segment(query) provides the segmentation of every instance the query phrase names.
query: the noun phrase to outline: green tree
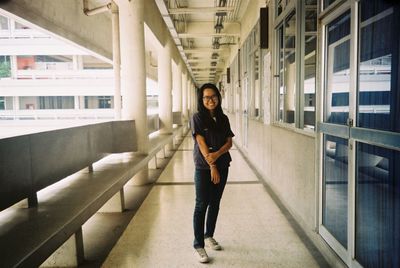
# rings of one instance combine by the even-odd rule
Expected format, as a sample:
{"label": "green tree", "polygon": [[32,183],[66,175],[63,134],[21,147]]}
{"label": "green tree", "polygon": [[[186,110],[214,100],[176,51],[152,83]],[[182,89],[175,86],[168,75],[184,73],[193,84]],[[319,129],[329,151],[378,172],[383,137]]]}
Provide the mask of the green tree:
{"label": "green tree", "polygon": [[9,77],[11,76],[11,72],[10,63],[8,62],[0,62],[0,78]]}

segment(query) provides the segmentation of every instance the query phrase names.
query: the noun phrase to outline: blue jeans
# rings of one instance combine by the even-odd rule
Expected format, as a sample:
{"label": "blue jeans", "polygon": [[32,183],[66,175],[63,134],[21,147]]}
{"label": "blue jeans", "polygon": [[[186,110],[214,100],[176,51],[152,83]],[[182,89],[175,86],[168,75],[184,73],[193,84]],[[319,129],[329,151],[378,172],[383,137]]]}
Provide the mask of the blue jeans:
{"label": "blue jeans", "polygon": [[[211,180],[211,174],[210,170],[196,169],[194,178],[195,182],[196,200],[193,219],[194,235],[194,242],[193,244],[194,248],[204,248],[204,239],[208,237],[213,237],[214,233],[219,210],[220,202],[226,184],[228,173],[228,167],[224,169],[218,169],[220,176],[220,181],[218,184],[214,184]],[[207,211],[206,230],[204,234],[204,228],[206,213]]]}

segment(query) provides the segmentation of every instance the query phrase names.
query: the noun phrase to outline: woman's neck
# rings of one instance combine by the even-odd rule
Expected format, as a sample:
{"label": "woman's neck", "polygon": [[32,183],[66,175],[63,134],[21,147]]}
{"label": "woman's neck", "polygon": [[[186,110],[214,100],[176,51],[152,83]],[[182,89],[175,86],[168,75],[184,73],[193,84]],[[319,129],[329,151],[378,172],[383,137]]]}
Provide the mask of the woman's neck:
{"label": "woman's neck", "polygon": [[215,110],[209,110],[211,117],[215,117]]}

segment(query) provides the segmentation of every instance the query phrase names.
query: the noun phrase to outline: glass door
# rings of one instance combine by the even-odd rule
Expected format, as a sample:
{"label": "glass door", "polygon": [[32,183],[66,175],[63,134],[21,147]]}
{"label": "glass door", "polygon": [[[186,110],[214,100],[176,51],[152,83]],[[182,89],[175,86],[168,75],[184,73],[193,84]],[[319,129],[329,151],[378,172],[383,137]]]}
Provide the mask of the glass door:
{"label": "glass door", "polygon": [[359,70],[357,74],[358,82],[356,112],[356,127],[352,128],[350,134],[355,141],[356,154],[355,171],[355,248],[353,256],[364,267],[400,267],[400,123],[400,81],[399,77],[400,41],[399,35],[400,19],[400,4],[396,1],[370,0],[362,0],[358,8],[359,32],[358,57],[357,61]]}
{"label": "glass door", "polygon": [[321,134],[321,156],[322,170],[320,216],[320,234],[344,261],[350,267],[400,267],[400,78],[400,40],[398,32],[400,25],[400,4],[394,1],[376,0],[347,1],[322,20],[323,28],[323,55],[322,60],[323,80],[323,120],[318,125],[318,130]]}
{"label": "glass door", "polygon": [[348,241],[349,201],[349,155],[349,137],[349,126],[350,122],[349,117],[349,99],[351,91],[350,66],[350,44],[351,38],[350,9],[344,9],[332,19],[324,25],[325,37],[324,41],[325,45],[325,63],[324,108],[323,121],[319,126],[319,130],[324,134],[322,139],[323,147],[322,157],[323,167],[322,174],[323,176],[322,189],[321,234],[326,238],[342,258],[347,258]]}

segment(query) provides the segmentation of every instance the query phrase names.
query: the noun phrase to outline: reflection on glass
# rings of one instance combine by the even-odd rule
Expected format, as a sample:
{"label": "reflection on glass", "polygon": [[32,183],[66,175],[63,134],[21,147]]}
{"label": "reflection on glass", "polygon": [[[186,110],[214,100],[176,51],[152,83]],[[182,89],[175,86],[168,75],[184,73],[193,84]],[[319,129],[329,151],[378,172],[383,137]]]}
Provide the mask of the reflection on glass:
{"label": "reflection on glass", "polygon": [[283,36],[284,32],[283,29],[283,25],[279,27],[278,32],[279,52],[279,60],[278,64],[279,68],[279,109],[278,120],[282,122],[283,120],[283,110],[284,82],[284,49]]}
{"label": "reflection on glass", "polygon": [[324,2],[323,8],[326,9],[330,5],[336,1],[338,0],[324,0],[323,4]]}
{"label": "reflection on glass", "polygon": [[398,38],[392,38],[398,35],[398,29],[395,29],[394,13],[394,9],[387,1],[379,0],[372,0],[368,1],[361,1],[360,17],[361,19],[360,30],[360,46],[359,71],[358,76],[359,82],[357,116],[357,125],[361,127],[390,131],[400,131],[399,127],[399,120],[397,112],[399,107],[398,85],[397,81],[398,71],[392,72],[392,70],[398,70],[398,60],[392,59],[392,55],[398,55],[399,45]]}
{"label": "reflection on glass", "polygon": [[0,15],[0,30],[7,30],[9,29],[8,18],[5,17]]}
{"label": "reflection on glass", "polygon": [[327,44],[328,46],[326,50],[327,63],[326,94],[325,112],[324,121],[326,122],[340,124],[346,124],[349,114],[349,96],[350,70],[350,11],[348,11],[327,25]]}
{"label": "reflection on glass", "polygon": [[315,81],[316,73],[316,45],[317,35],[316,31],[317,23],[317,8],[316,3],[312,3],[312,1],[308,1],[310,5],[306,3],[305,20],[305,31],[304,58],[304,128],[308,128],[313,129],[315,125],[315,106],[316,102],[315,93],[316,79]]}
{"label": "reflection on glass", "polygon": [[356,201],[356,260],[364,267],[400,267],[400,175],[400,152],[362,143],[357,143],[357,156]]}
{"label": "reflection on glass", "polygon": [[294,124],[296,98],[295,100],[296,71],[295,50],[296,48],[295,43],[296,25],[295,12],[293,12],[285,19],[285,23],[278,29],[279,49],[279,98],[279,121]]}
{"label": "reflection on glass", "polygon": [[254,83],[253,87],[254,91],[254,106],[253,104],[254,109],[252,112],[252,116],[256,117],[257,118],[263,115],[260,113],[261,107],[261,95],[259,79],[259,66],[260,62],[259,55],[259,50],[257,50],[253,53],[252,57],[253,65],[252,75],[253,74],[252,82]]}
{"label": "reflection on glass", "polygon": [[333,236],[347,249],[347,236],[348,186],[348,140],[328,135],[325,135],[324,142],[324,165],[323,200],[323,216],[322,223]]}

